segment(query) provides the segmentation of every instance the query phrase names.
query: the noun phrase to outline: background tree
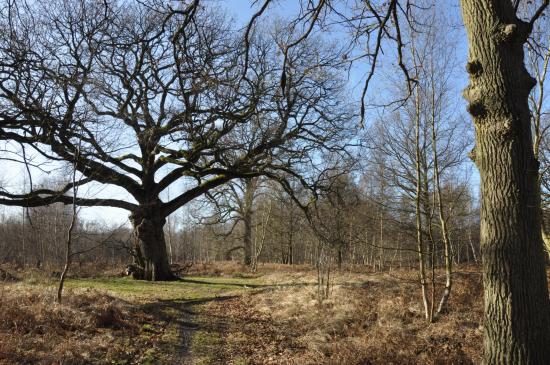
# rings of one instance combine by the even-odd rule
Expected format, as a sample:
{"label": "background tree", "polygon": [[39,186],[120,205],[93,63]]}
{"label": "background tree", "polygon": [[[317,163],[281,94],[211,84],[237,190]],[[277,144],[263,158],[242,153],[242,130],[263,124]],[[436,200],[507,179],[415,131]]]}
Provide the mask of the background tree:
{"label": "background tree", "polygon": [[208,193],[208,202],[214,211],[211,217],[207,217],[208,224],[228,225],[228,231],[221,234],[226,237],[232,234],[240,223],[242,235],[241,245],[235,246],[228,249],[227,254],[230,258],[232,252],[236,250],[242,249],[244,253],[244,257],[243,261],[246,266],[251,266],[253,262],[253,252],[252,231],[254,227],[254,218],[255,202],[261,191],[261,178],[257,178],[241,179],[234,180],[223,186]]}
{"label": "background tree", "polygon": [[[549,169],[550,165],[548,145],[548,133],[549,124],[547,100],[548,88],[547,80],[550,60],[550,27],[547,22],[539,21],[533,25],[533,29],[530,37],[526,44],[527,58],[526,65],[530,73],[536,79],[536,84],[529,96],[529,104],[532,116],[533,132],[533,146],[535,158],[539,161],[540,165],[539,175],[541,194],[542,224],[542,235],[546,250],[550,256],[550,235],[548,232],[549,216],[548,218],[549,194],[550,183],[549,176]],[[537,2],[521,2],[519,12],[528,16],[536,10]]]}

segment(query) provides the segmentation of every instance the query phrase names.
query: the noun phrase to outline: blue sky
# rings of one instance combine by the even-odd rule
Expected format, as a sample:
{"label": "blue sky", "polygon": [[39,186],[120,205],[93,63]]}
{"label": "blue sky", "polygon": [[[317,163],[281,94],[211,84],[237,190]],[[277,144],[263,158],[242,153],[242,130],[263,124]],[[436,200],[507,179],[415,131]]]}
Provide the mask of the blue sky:
{"label": "blue sky", "polygon": [[[368,102],[379,103],[385,100],[389,100],[393,97],[387,86],[388,80],[394,79],[398,76],[396,72],[395,54],[389,49],[379,60],[378,69],[367,98]],[[463,66],[466,62],[467,54],[466,38],[460,20],[458,1],[453,0],[442,2],[438,4],[455,25],[452,30],[457,36],[456,53],[460,71],[464,70]],[[111,226],[117,226],[126,221],[128,217],[128,212],[117,208],[97,207],[99,208],[82,208],[80,214],[83,219],[96,221]],[[213,0],[212,2],[225,9],[236,20],[235,28],[241,28],[258,9],[259,4],[253,5],[251,0]],[[287,18],[296,14],[299,10],[299,0],[275,0],[269,9],[258,21],[270,21],[277,17]],[[350,94],[359,101],[360,93],[369,65],[365,63],[358,63],[350,70],[349,77]],[[113,187],[96,184],[85,195],[90,196],[114,196],[118,197],[129,196],[120,189]],[[466,72],[457,72],[454,82],[456,91],[456,103],[457,113],[462,113],[465,109],[465,104],[460,95],[460,91],[467,85]],[[14,171],[5,175],[24,175],[24,170],[22,166],[9,164],[8,170]],[[381,110],[370,109],[366,119],[366,127],[368,128],[370,120],[378,118]],[[478,179],[477,172],[474,167],[475,172],[472,177],[471,182],[475,192],[477,192]],[[328,38],[337,38],[343,35],[342,33],[323,34]],[[176,195],[178,186],[174,186],[171,191],[172,195]],[[465,123],[472,123],[467,115],[464,119]],[[356,2],[349,0],[349,3]]]}
{"label": "blue sky", "polygon": [[[454,107],[456,111],[456,117],[459,118],[469,132],[473,144],[474,135],[472,122],[470,117],[466,112],[466,103],[461,95],[468,82],[465,66],[468,56],[468,50],[466,34],[462,22],[460,11],[460,5],[458,0],[435,1],[436,7],[434,13],[446,18],[449,25],[448,29],[442,30],[452,33],[450,36],[455,42],[456,69],[453,74],[452,91]],[[377,70],[366,98],[367,104],[383,104],[395,98],[387,83],[402,83],[402,76],[397,66],[396,55],[393,49],[387,49],[377,63]],[[216,2],[221,6],[227,8],[229,13],[235,15],[237,21],[245,24],[263,2],[259,0],[257,5],[251,7],[251,0],[221,0]],[[258,21],[268,21],[276,17],[291,17],[298,13],[300,1],[295,0],[276,0],[262,17]],[[348,84],[351,94],[358,101],[360,97],[365,78],[371,64],[363,62],[356,64],[350,71]],[[468,179],[473,196],[479,197],[479,175],[476,167],[468,158],[461,173]],[[383,114],[392,110],[368,109],[365,124],[366,128]],[[322,36],[329,38],[345,37],[347,35],[340,33],[326,33]],[[344,0],[346,6],[358,2],[354,0]]]}

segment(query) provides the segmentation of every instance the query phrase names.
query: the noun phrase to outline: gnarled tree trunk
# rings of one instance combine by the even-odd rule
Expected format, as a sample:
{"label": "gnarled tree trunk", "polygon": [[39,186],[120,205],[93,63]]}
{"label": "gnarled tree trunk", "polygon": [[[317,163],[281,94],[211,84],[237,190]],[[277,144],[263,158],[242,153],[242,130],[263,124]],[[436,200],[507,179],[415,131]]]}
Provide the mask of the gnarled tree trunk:
{"label": "gnarled tree trunk", "polygon": [[166,244],[163,230],[166,220],[161,214],[152,209],[145,213],[133,213],[130,218],[134,227],[134,233],[135,239],[143,260],[144,279],[152,281],[167,281],[176,279],[170,268],[166,247]]}
{"label": "gnarled tree trunk", "polygon": [[550,364],[550,307],[541,236],[540,197],[538,193],[538,164],[533,152],[528,95],[535,82],[524,66],[524,46],[530,31],[528,24],[517,19],[511,0],[462,0],[463,19],[468,34],[469,48],[469,60],[466,68],[470,76],[470,84],[463,94],[469,103],[468,110],[473,117],[476,131],[476,146],[471,155],[480,171],[482,200],[481,211],[481,240],[485,305],[484,324],[484,347],[486,364]]}

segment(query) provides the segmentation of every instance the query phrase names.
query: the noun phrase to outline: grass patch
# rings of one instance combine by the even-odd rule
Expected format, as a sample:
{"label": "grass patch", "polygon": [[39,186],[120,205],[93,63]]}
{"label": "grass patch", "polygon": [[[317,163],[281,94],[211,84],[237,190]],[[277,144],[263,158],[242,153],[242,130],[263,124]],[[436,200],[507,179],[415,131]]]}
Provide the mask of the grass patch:
{"label": "grass patch", "polygon": [[102,290],[126,299],[139,300],[196,300],[214,298],[221,296],[234,295],[253,288],[260,284],[255,280],[240,278],[204,277],[187,277],[181,281],[165,282],[153,282],[134,280],[128,277],[123,278],[85,278],[69,279],[66,287],[76,289],[93,289]]}

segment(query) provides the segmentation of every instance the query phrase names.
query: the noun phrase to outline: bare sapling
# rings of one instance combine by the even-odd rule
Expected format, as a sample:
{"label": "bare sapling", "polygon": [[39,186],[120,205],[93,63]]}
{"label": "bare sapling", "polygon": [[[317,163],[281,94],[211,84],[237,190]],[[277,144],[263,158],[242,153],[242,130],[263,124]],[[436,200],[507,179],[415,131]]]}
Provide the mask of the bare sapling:
{"label": "bare sapling", "polygon": [[77,219],[77,208],[76,203],[78,188],[76,178],[76,159],[72,167],[73,202],[71,208],[71,218],[69,226],[67,230],[66,236],[65,247],[66,248],[65,255],[65,262],[60,278],[57,293],[57,302],[60,303],[62,302],[62,296],[64,285],[73,257],[72,249],[73,239],[73,234]]}

